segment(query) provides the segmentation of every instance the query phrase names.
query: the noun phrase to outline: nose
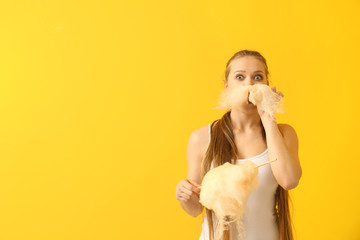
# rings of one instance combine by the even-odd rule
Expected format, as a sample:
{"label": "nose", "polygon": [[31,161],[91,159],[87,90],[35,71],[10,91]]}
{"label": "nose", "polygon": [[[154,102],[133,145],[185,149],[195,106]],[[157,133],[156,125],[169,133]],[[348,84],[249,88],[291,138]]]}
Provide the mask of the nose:
{"label": "nose", "polygon": [[245,78],[246,85],[254,85],[256,83],[254,79],[253,80],[250,76],[247,76],[246,80]]}

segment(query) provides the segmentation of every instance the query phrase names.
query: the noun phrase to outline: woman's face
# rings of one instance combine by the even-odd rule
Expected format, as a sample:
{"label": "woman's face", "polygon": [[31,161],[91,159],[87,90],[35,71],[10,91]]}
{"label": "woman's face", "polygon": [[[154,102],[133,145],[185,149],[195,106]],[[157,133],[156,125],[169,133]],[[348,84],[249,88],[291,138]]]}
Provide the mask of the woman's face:
{"label": "woman's face", "polygon": [[265,67],[263,63],[255,57],[251,56],[244,56],[233,60],[230,64],[230,71],[226,82],[225,83],[225,89],[229,86],[232,87],[240,85],[266,84],[268,85],[268,81],[265,74]]}

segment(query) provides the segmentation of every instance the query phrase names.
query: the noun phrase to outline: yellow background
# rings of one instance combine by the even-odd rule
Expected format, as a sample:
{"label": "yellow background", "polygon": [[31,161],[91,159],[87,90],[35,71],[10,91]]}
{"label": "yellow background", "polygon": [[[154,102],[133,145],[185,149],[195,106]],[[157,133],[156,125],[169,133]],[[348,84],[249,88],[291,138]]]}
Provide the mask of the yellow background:
{"label": "yellow background", "polygon": [[181,209],[175,197],[175,186],[179,180],[186,178],[186,145],[191,132],[221,117],[224,112],[214,109],[218,95],[223,88],[222,82],[227,60],[237,51],[247,49],[260,51],[268,61],[272,86],[283,92],[287,113],[277,116],[278,122],[291,124],[296,130],[299,138],[299,152],[303,173],[299,186],[291,191],[294,204],[294,221],[297,239],[360,239],[359,174],[360,95],[359,66],[360,58],[359,1],[189,1],[59,1],[2,1],[0,8],[0,83],[0,240],[159,239],[199,239],[202,217],[193,218]]}

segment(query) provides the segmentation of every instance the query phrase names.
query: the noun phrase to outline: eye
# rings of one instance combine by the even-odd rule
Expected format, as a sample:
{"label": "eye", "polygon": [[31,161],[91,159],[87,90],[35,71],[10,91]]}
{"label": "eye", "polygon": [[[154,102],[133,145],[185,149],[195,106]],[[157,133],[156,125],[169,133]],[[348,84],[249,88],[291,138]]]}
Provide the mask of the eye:
{"label": "eye", "polygon": [[244,77],[241,75],[236,75],[237,80],[238,79],[243,79],[241,78],[237,78],[240,77]]}
{"label": "eye", "polygon": [[[262,80],[262,76],[260,75],[256,75],[255,78],[257,80]],[[256,78],[259,77],[261,78]]]}

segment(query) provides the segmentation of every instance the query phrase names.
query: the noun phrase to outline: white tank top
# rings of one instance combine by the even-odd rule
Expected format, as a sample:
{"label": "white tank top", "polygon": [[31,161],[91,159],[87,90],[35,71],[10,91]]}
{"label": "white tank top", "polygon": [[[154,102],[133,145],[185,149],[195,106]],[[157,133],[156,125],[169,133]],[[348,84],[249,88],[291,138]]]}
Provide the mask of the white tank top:
{"label": "white tank top", "polygon": [[[247,201],[246,204],[249,210],[248,214],[244,216],[243,221],[246,233],[246,235],[242,240],[279,240],[279,232],[276,223],[274,214],[275,198],[275,194],[278,184],[273,175],[270,164],[268,164],[259,168],[259,183],[258,188],[251,192]],[[251,161],[257,164],[260,164],[269,161],[268,148],[262,153],[251,158],[235,160],[237,165],[241,164],[247,160]],[[209,230],[207,218],[205,214],[202,226],[202,231],[200,236],[200,240],[209,240]],[[234,240],[238,239],[238,233],[234,222],[230,224],[231,232],[230,240]],[[213,213],[213,218],[215,235],[216,237],[216,228],[217,220]],[[209,136],[211,133],[211,124],[209,124]],[[213,168],[213,163],[210,167]],[[211,138],[209,137],[209,144]]]}

